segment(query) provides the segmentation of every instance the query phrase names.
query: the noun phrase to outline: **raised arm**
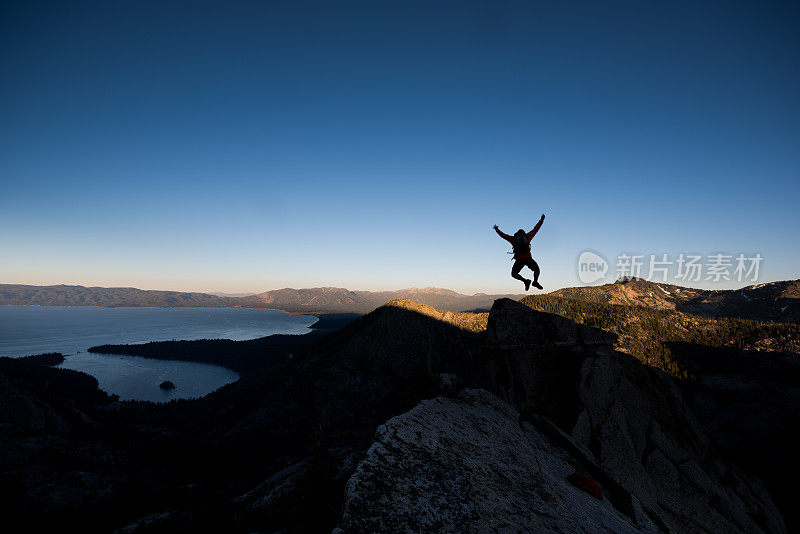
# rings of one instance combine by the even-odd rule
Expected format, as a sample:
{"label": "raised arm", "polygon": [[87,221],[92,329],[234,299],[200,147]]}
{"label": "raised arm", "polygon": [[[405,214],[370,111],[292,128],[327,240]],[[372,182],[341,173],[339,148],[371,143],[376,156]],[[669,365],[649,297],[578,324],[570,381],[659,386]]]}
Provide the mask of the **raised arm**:
{"label": "raised arm", "polygon": [[541,227],[543,223],[545,218],[545,214],[542,214],[540,219],[533,229],[533,230],[528,233],[527,236],[530,241],[533,237],[534,237]]}
{"label": "raised arm", "polygon": [[496,224],[495,226],[494,224],[494,229],[500,237],[512,243],[513,243],[513,238],[507,234],[503,233]]}

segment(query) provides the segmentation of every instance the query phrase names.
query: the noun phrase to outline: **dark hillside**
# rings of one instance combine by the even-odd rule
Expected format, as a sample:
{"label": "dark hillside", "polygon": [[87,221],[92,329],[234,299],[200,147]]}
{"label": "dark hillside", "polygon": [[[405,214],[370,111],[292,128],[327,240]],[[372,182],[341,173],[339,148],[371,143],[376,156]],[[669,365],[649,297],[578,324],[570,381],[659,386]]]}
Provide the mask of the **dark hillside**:
{"label": "dark hillside", "polygon": [[163,341],[140,344],[102,345],[89,348],[89,352],[104,354],[115,354],[132,355],[156,359],[189,361],[219,365],[228,368],[241,374],[248,373],[278,364],[298,354],[315,341],[355,320],[360,315],[352,314],[327,314],[320,316],[319,320],[310,327],[310,332],[302,335],[292,335],[278,334],[251,340],[234,341],[225,339],[201,340]]}
{"label": "dark hillside", "polygon": [[[497,517],[516,530],[592,531],[599,525],[616,532],[705,530],[715,532],[784,532],[783,521],[759,481],[719,455],[669,376],[613,349],[614,334],[503,298],[486,314],[444,312],[412,301],[394,301],[315,341],[289,359],[250,373],[204,398],[166,403],[113,402],[88,382],[73,392],[49,396],[50,375],[75,376],[46,366],[50,359],[20,360],[0,369],[0,417],[1,487],[10,498],[0,502],[0,511],[10,526],[24,519],[27,530],[79,529],[86,532],[110,532],[124,527],[133,532],[330,532],[338,525],[343,532],[384,531],[486,531]],[[569,483],[590,479],[595,497]]]}

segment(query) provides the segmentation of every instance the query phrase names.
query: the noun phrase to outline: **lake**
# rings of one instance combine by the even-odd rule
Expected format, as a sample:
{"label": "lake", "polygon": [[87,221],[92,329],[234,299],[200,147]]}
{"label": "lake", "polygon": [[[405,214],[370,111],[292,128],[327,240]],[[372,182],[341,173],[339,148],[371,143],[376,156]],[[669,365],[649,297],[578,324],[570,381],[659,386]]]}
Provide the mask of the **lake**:
{"label": "lake", "polygon": [[[0,356],[16,357],[49,352],[61,352],[67,358],[60,367],[86,372],[98,379],[102,390],[119,395],[122,400],[147,400],[161,402],[172,399],[202,396],[238,378],[238,374],[220,366],[191,362],[156,360],[133,356],[93,354],[85,352],[89,347],[104,344],[144,343],[149,341],[215,339],[246,340],[277,334],[304,334],[317,319],[312,316],[295,315],[273,310],[237,308],[110,308],[67,306],[0,306]],[[172,381],[177,387],[166,392],[157,386],[166,379]]]}

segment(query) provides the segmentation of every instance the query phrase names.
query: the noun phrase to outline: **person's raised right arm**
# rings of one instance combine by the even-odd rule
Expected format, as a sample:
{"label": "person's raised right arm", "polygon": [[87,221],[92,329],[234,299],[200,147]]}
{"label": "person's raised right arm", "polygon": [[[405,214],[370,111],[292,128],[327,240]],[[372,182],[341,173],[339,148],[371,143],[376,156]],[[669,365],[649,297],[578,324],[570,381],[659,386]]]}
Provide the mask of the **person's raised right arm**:
{"label": "person's raised right arm", "polygon": [[513,243],[513,241],[512,237],[502,232],[497,225],[492,226],[496,232],[497,232],[499,236],[508,241]]}

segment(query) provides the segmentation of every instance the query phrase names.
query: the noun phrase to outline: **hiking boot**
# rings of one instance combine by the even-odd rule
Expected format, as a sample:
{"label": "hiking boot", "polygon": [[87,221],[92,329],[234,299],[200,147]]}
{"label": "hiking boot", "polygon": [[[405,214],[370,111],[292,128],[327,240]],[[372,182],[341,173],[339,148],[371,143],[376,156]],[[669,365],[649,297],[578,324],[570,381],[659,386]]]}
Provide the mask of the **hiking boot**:
{"label": "hiking boot", "polygon": [[536,281],[535,281],[531,284],[535,287],[541,290],[543,287]]}
{"label": "hiking boot", "polygon": [[528,291],[531,284],[531,280],[527,279],[524,281],[525,291]]}

